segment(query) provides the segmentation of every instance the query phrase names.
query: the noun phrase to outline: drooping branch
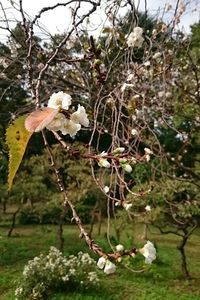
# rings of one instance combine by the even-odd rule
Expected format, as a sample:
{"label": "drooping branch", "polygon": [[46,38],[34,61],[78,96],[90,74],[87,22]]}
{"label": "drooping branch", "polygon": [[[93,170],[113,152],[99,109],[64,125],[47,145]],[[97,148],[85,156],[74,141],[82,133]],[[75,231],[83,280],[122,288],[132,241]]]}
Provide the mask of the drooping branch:
{"label": "drooping branch", "polygon": [[63,206],[65,207],[69,206],[72,212],[73,218],[75,221],[80,231],[80,238],[84,238],[89,247],[92,251],[100,256],[103,256],[117,260],[120,257],[126,255],[130,256],[133,254],[138,254],[138,249],[134,248],[121,254],[119,252],[113,253],[105,253],[102,248],[95,243],[93,239],[92,239],[84,228],[80,218],[79,217],[76,211],[75,207],[69,199],[67,195],[67,192],[64,185],[61,175],[57,166],[55,160],[53,153],[48,143],[45,132],[43,131],[42,130],[42,135],[44,140],[45,148],[46,146],[51,161],[51,165],[54,170],[57,179],[57,183],[61,193],[63,194],[64,200]]}

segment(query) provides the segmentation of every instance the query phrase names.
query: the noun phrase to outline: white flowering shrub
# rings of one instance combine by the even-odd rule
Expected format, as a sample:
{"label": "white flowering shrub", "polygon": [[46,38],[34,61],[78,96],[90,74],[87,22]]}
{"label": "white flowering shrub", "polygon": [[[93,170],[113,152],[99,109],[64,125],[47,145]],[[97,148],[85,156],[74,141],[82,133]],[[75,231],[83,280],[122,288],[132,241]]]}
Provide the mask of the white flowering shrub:
{"label": "white flowering shrub", "polygon": [[96,267],[96,262],[92,259],[88,253],[79,252],[77,256],[71,255],[68,257],[64,256],[57,248],[51,247],[47,255],[42,254],[27,263],[24,268],[23,272],[23,276],[15,292],[15,300],[25,299],[36,300],[43,299],[52,291],[59,288],[69,290],[76,286],[76,288],[88,288],[99,284],[99,278]]}

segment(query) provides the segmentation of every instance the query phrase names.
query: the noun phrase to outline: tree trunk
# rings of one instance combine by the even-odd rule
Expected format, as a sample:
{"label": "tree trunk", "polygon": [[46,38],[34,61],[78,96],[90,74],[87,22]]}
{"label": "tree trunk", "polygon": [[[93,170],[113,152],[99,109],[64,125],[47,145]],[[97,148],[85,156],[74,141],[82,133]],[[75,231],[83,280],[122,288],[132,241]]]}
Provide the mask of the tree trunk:
{"label": "tree trunk", "polygon": [[64,250],[64,243],[65,241],[63,233],[63,226],[65,219],[65,218],[67,211],[67,205],[65,204],[63,208],[63,210],[60,215],[60,217],[58,229],[59,246],[59,249],[62,253]]}
{"label": "tree trunk", "polygon": [[100,236],[101,235],[101,231],[102,219],[102,214],[100,209],[99,214],[98,227],[98,235]]}
{"label": "tree trunk", "polygon": [[89,234],[91,237],[92,234],[95,221],[96,212],[98,208],[98,201],[97,201],[94,206],[93,210],[91,212],[91,218],[90,227]]}
{"label": "tree trunk", "polygon": [[20,205],[17,210],[13,213],[11,226],[8,232],[7,236],[10,237],[11,237],[13,231],[15,227],[17,214],[18,214],[21,208],[21,205]]}
{"label": "tree trunk", "polygon": [[93,231],[94,223],[94,217],[92,214],[91,223],[90,221],[90,226],[89,235],[91,236]]}
{"label": "tree trunk", "polygon": [[185,252],[185,248],[184,248],[186,244],[188,239],[188,234],[187,236],[185,232],[184,231],[185,235],[186,236],[183,236],[181,241],[179,245],[178,244],[177,248],[180,252],[181,254],[181,258],[182,262],[181,264],[182,270],[184,277],[186,277],[188,280],[190,277],[190,275],[188,270],[186,257]]}
{"label": "tree trunk", "polygon": [[143,225],[143,233],[141,239],[147,241],[147,232],[148,226],[145,222]]}
{"label": "tree trunk", "polygon": [[3,203],[3,213],[6,214],[6,207],[7,209],[6,204],[6,200],[4,198]]}
{"label": "tree trunk", "polygon": [[60,222],[59,225],[58,230],[59,244],[59,249],[62,253],[64,250],[64,243],[65,239],[64,241],[63,228],[63,223]]}

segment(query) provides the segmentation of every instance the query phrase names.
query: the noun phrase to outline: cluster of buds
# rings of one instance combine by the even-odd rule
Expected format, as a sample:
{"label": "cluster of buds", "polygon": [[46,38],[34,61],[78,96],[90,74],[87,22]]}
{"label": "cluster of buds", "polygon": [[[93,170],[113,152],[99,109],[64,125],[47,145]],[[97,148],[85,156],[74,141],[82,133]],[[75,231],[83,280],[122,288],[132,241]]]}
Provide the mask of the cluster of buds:
{"label": "cluster of buds", "polygon": [[145,158],[146,162],[149,162],[151,157],[149,156],[153,154],[153,152],[148,148],[144,148],[145,154]]}
{"label": "cluster of buds", "polygon": [[123,157],[119,157],[125,150],[125,148],[123,147],[119,147],[115,149],[114,149],[111,154],[108,154],[108,153],[104,151],[96,157],[98,161],[98,164],[100,167],[109,168],[111,167],[111,163],[108,160],[108,158],[117,160],[117,163],[118,161],[120,167],[127,173],[131,173],[132,172],[132,168],[130,164],[128,163],[128,159],[127,159]]}
{"label": "cluster of buds", "polygon": [[108,275],[115,273],[116,269],[116,265],[109,260],[105,257],[100,257],[97,263],[98,268],[100,269],[104,269],[104,273]]}
{"label": "cluster of buds", "polygon": [[[127,154],[124,153],[125,149],[124,147],[119,147],[115,149],[110,153],[104,151],[98,155],[94,156],[97,161],[99,166],[105,168],[110,168],[111,166],[111,162],[108,160],[115,160],[119,166],[120,167],[127,173],[132,173],[133,170],[131,164],[136,164],[137,161],[136,158],[132,157],[127,158]],[[144,153],[145,151],[144,157],[143,155],[142,160],[144,160],[147,162],[149,162],[152,154],[154,153],[148,148],[144,148]]]}
{"label": "cluster of buds", "polygon": [[[138,253],[142,254],[145,258],[145,263],[147,264],[151,264],[156,258],[156,250],[153,243],[149,241],[147,241],[143,248],[138,249],[138,250],[134,248],[134,249],[130,251],[126,251],[124,248],[124,246],[120,244],[116,246],[116,251],[114,255],[111,255],[118,261],[116,262],[121,262],[123,256],[127,255],[134,258],[137,253]],[[115,264],[110,261],[107,256],[104,256],[100,257],[97,263],[97,267],[100,269],[104,269],[104,273],[108,275],[115,273],[116,269],[117,269]]]}

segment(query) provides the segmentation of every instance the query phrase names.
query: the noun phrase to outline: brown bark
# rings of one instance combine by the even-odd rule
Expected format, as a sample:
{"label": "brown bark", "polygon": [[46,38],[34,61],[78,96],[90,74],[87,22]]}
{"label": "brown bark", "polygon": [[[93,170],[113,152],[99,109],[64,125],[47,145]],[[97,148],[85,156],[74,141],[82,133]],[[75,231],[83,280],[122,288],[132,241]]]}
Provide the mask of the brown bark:
{"label": "brown bark", "polygon": [[58,229],[59,246],[59,249],[62,253],[64,250],[64,243],[65,241],[63,233],[63,226],[64,224],[67,211],[67,206],[64,206],[62,211],[60,215],[60,217]]}
{"label": "brown bark", "polygon": [[6,203],[7,205],[5,198],[2,203],[3,205],[3,213],[6,214],[6,210],[7,206]]}
{"label": "brown bark", "polygon": [[185,253],[185,246],[187,242],[189,235],[188,237],[188,233],[185,229],[184,231],[184,236],[182,236],[182,239],[177,247],[178,251],[179,250],[181,254],[181,261],[182,259],[181,266],[184,277],[185,276],[188,280],[190,277],[189,271],[187,265],[187,261]]}
{"label": "brown bark", "polygon": [[12,220],[12,222],[9,230],[7,236],[10,237],[11,237],[13,231],[15,227],[17,214],[18,214],[21,208],[21,205],[20,205],[17,210],[13,213]]}
{"label": "brown bark", "polygon": [[148,226],[145,222],[143,225],[143,233],[141,239],[147,241],[147,232]]}
{"label": "brown bark", "polygon": [[101,233],[102,216],[102,214],[101,210],[99,206],[100,204],[97,202],[94,207],[94,208],[91,213],[91,218],[90,227],[89,234],[91,237],[93,230],[93,228],[95,223],[95,219],[99,220],[98,221],[98,235],[102,234]]}

